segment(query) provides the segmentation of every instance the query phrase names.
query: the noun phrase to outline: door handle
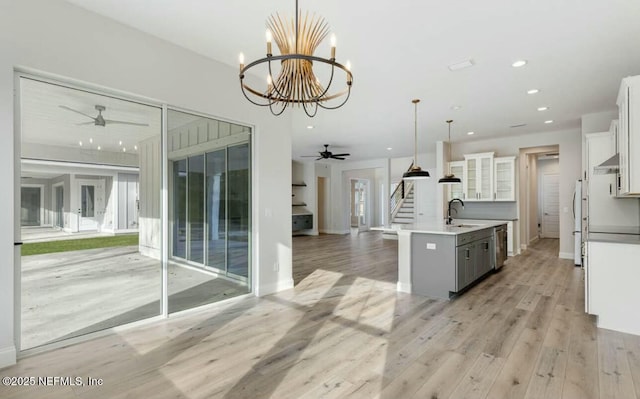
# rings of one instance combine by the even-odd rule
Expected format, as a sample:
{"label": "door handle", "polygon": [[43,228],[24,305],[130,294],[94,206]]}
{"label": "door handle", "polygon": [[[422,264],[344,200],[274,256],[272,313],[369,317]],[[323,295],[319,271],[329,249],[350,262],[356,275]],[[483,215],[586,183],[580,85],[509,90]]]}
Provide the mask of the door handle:
{"label": "door handle", "polygon": [[470,258],[470,250],[468,247],[466,250],[466,260],[469,260]]}
{"label": "door handle", "polygon": [[19,246],[23,245],[23,242],[19,241],[18,242],[14,242],[14,246]]}

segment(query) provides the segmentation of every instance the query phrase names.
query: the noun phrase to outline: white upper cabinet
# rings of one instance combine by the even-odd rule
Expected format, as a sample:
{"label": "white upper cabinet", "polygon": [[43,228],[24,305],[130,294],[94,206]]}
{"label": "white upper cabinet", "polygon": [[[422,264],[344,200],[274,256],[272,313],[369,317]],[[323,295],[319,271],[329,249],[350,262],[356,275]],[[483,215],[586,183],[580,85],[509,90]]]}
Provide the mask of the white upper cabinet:
{"label": "white upper cabinet", "polygon": [[617,103],[619,110],[618,143],[618,151],[620,163],[620,168],[619,172],[620,176],[620,195],[625,196],[640,196],[640,75],[623,79],[618,96]]}
{"label": "white upper cabinet", "polygon": [[494,196],[493,187],[494,152],[490,153],[470,154],[464,155],[465,159],[464,163],[466,180],[466,184],[463,183],[464,187],[464,201],[492,201]]}
{"label": "white upper cabinet", "polygon": [[465,160],[449,162],[449,171],[462,179],[462,184],[448,186],[448,199],[459,198],[465,201],[515,201],[515,156],[494,158],[494,152],[489,153],[464,154]]}
{"label": "white upper cabinet", "polygon": [[515,201],[515,156],[509,157],[499,157],[494,159],[494,189],[495,187],[494,198],[495,201]]}
{"label": "white upper cabinet", "polygon": [[449,173],[453,174],[462,180],[462,184],[452,184],[448,185],[449,193],[449,200],[456,198],[463,199],[464,188],[465,176],[464,169],[465,161],[455,161],[453,162],[449,162]]}

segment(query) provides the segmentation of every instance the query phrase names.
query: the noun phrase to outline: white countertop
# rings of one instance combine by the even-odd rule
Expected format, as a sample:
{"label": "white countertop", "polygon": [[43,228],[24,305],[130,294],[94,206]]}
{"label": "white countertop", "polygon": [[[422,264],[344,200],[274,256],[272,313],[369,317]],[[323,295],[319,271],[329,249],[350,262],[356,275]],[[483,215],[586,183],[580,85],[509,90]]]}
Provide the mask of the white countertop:
{"label": "white countertop", "polygon": [[404,232],[428,234],[433,234],[456,235],[480,230],[501,225],[506,223],[506,221],[497,221],[481,220],[474,222],[467,220],[458,220],[454,219],[451,225],[444,224],[444,220],[434,220],[429,222],[417,224],[393,224],[371,228],[371,230]]}

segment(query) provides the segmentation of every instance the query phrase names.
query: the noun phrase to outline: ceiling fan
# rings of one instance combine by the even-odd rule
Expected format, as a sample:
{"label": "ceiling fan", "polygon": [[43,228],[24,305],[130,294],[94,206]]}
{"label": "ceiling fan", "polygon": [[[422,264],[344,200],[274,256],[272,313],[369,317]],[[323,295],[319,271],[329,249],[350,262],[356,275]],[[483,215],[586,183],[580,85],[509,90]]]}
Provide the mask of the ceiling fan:
{"label": "ceiling fan", "polygon": [[[325,144],[324,147],[325,147],[324,151],[319,152],[320,156],[315,160],[328,159],[332,159],[343,160],[347,159],[345,157],[351,155],[348,153],[334,154],[330,151],[328,149],[329,144]],[[301,156],[304,157],[317,157],[317,155],[309,155],[307,156]]]}
{"label": "ceiling fan", "polygon": [[106,119],[102,116],[102,112],[106,110],[106,107],[102,105],[95,105],[95,109],[98,111],[98,115],[94,117],[85,113],[69,107],[63,105],[59,105],[60,108],[80,114],[91,119],[91,122],[79,123],[76,125],[88,125],[93,124],[96,126],[105,126],[108,124],[119,124],[139,126],[150,126],[145,123],[139,123],[126,121],[112,120]]}

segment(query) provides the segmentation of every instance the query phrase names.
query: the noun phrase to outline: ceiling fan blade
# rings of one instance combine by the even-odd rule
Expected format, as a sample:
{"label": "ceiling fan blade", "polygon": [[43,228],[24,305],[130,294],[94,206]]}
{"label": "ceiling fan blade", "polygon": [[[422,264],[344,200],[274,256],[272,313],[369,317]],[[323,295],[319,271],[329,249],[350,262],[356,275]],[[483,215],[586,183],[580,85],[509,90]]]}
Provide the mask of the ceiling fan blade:
{"label": "ceiling fan blade", "polygon": [[322,157],[318,157],[320,158],[316,158],[316,160],[321,160],[325,158]]}
{"label": "ceiling fan blade", "polygon": [[348,153],[343,153],[341,154],[333,154],[334,158],[336,156],[341,157],[346,156],[350,156],[350,154]]}
{"label": "ceiling fan blade", "polygon": [[76,125],[80,126],[83,125],[95,125],[95,121],[93,121],[91,122],[77,123]]}
{"label": "ceiling fan blade", "polygon": [[333,159],[341,160],[345,160],[346,158],[335,156],[330,157]]}
{"label": "ceiling fan blade", "polygon": [[105,124],[122,124],[126,125],[143,126],[149,126],[149,124],[143,123],[138,123],[125,121],[111,120],[105,120]]}
{"label": "ceiling fan blade", "polygon": [[303,155],[299,157],[317,157],[317,155],[305,155],[307,156]]}
{"label": "ceiling fan blade", "polygon": [[95,121],[96,117],[95,119],[94,117],[77,110],[74,109],[63,105],[59,105],[59,107],[64,109],[70,111],[80,114],[91,119]]}

